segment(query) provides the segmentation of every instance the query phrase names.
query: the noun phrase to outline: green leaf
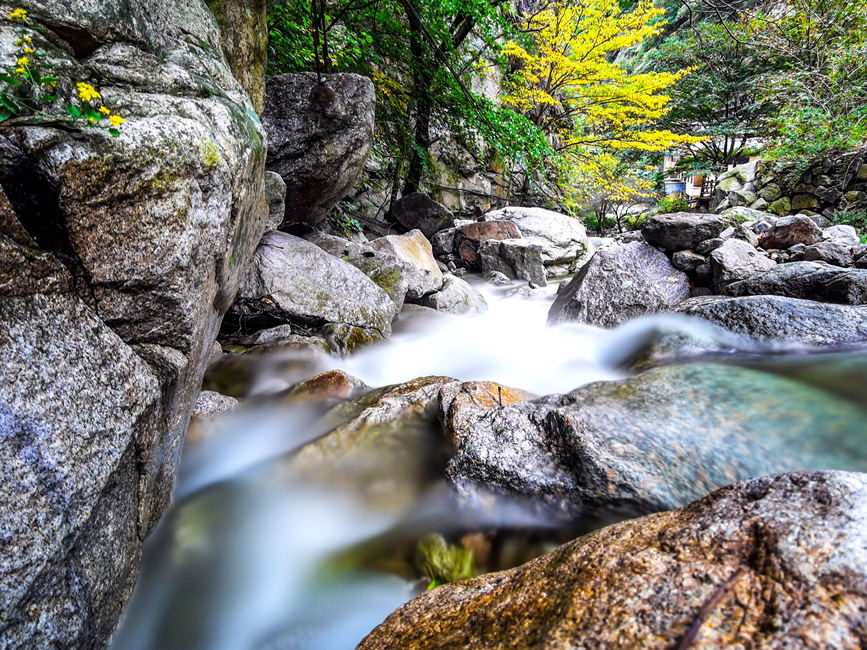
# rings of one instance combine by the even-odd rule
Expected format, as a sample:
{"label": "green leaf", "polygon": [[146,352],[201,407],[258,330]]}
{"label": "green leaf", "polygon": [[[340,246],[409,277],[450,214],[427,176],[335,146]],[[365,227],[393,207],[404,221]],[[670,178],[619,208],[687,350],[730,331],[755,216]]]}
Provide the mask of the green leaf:
{"label": "green leaf", "polygon": [[12,76],[0,73],[0,80],[10,85],[16,86],[20,85],[20,81],[16,78]]}
{"label": "green leaf", "polygon": [[57,100],[58,96],[54,94],[50,94],[42,97],[43,101],[48,102],[53,102]]}
{"label": "green leaf", "polygon": [[58,77],[52,76],[43,76],[42,79],[42,83],[45,84],[50,84],[57,83],[59,79]]}
{"label": "green leaf", "polygon": [[112,136],[116,138],[120,136],[120,133],[118,129],[113,127],[108,129],[108,131]]}
{"label": "green leaf", "polygon": [[78,118],[82,116],[81,111],[76,107],[71,105],[66,107],[66,113],[74,118]]}
{"label": "green leaf", "polygon": [[21,109],[17,102],[11,97],[4,94],[0,94],[0,104],[14,114],[20,114]]}
{"label": "green leaf", "polygon": [[5,107],[0,107],[0,122],[2,122],[6,120],[10,117],[12,116],[12,112],[10,110]]}

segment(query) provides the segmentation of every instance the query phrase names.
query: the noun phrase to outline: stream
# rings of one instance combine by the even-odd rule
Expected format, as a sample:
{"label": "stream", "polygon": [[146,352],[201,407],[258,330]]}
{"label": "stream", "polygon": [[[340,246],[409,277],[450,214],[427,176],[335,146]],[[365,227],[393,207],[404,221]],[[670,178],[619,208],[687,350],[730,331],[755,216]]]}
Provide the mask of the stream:
{"label": "stream", "polygon": [[[332,367],[293,365],[259,354],[259,371],[248,386],[252,397],[240,411],[222,418],[216,431],[184,451],[175,491],[175,502],[145,546],[141,575],[111,648],[115,650],[263,650],[352,648],[393,610],[425,589],[429,580],[413,561],[420,539],[435,532],[450,542],[475,539],[497,548],[485,570],[507,568],[529,560],[582,533],[618,519],[561,521],[526,503],[491,496],[466,502],[456,499],[442,475],[432,477],[418,495],[407,488],[407,498],[381,499],[336,479],[332,485],[294,480],[284,460],[296,450],[327,432],[321,422],[322,408],[314,404],[283,405],[268,397],[307,377],[338,367],[374,388],[440,374],[465,381],[488,380],[541,395],[568,392],[592,382],[615,380],[631,376],[630,362],[663,333],[674,331],[713,339],[744,352],[727,361],[787,376],[828,391],[829,399],[844,398],[860,406],[867,402],[864,374],[867,354],[811,354],[807,351],[759,351],[717,329],[684,316],[660,315],[640,318],[612,331],[577,325],[546,328],[546,316],[558,286],[554,282],[531,298],[513,294],[518,285],[498,289],[475,278],[471,281],[485,296],[491,309],[479,318],[467,319],[409,312],[397,322],[390,344],[370,348],[347,360],[331,360]],[[397,477],[383,477],[385,486],[399,496],[403,489]],[[846,469],[848,462],[842,449],[837,465]]]}

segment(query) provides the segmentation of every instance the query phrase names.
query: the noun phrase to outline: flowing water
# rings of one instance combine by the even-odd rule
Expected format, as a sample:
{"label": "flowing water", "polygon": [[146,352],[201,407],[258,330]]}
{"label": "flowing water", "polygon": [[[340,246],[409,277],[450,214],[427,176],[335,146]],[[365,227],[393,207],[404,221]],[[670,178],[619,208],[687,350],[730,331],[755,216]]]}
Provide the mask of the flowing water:
{"label": "flowing water", "polygon": [[498,553],[490,568],[510,566],[536,555],[600,522],[564,525],[543,517],[532,505],[492,498],[462,505],[455,500],[444,480],[435,481],[407,506],[385,506],[359,489],[294,482],[280,466],[291,452],[324,433],[316,405],[279,406],[266,397],[324,369],[339,368],[377,387],[431,375],[493,381],[539,394],[564,393],[591,382],[619,379],[630,376],[629,364],[666,331],[713,341],[736,355],[727,357],[745,365],[795,378],[861,405],[867,402],[867,356],[768,352],[702,323],[670,314],[641,318],[611,332],[578,325],[547,328],[545,322],[556,284],[530,298],[507,294],[516,287],[501,289],[479,284],[491,308],[486,315],[472,319],[413,314],[397,323],[391,343],[363,351],[351,359],[305,368],[261,355],[256,375],[248,382],[256,404],[222,420],[218,431],[185,450],[176,489],[176,502],[148,541],[140,579],[112,648],[116,650],[224,649],[229,650],[350,649],[391,612],[427,585],[411,564],[419,538],[435,531],[453,540],[471,531],[493,531]]}

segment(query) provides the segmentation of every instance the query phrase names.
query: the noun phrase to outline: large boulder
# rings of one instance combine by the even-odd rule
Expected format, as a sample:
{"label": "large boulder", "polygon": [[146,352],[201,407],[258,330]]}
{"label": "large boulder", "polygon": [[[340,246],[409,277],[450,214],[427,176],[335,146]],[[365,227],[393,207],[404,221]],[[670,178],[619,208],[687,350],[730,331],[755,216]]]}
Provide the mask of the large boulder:
{"label": "large boulder", "polygon": [[772,228],[763,234],[760,241],[762,246],[767,249],[773,248],[786,249],[797,244],[811,245],[823,239],[822,231],[813,220],[806,216],[798,216],[780,218],[774,222]]}
{"label": "large boulder", "polygon": [[862,346],[867,344],[867,305],[839,305],[774,295],[749,295],[741,297],[710,296],[691,298],[674,307],[675,312],[702,318],[735,333],[743,334],[760,341],[776,343],[803,344],[817,346]]}
{"label": "large boulder", "polygon": [[854,261],[850,246],[839,242],[838,240],[833,240],[829,241],[822,241],[806,247],[802,254],[805,261],[819,261],[839,267],[853,267]]}
{"label": "large boulder", "polygon": [[407,291],[407,281],[404,275],[404,265],[393,255],[382,250],[369,245],[355,242],[336,236],[315,231],[305,236],[306,240],[310,241],[329,253],[340,258],[359,269],[385,291],[395,304],[398,311],[402,307]]}
{"label": "large boulder", "polygon": [[[265,236],[244,276],[238,295],[226,319],[226,327],[242,331],[253,331],[282,322],[296,324],[308,329],[327,328],[327,333],[349,342],[349,352],[360,344],[388,338],[391,333],[391,322],[397,312],[397,307],[387,294],[361,271],[343,260],[324,251],[314,244],[289,234],[277,231]],[[338,325],[350,328],[336,330],[328,325]]]}
{"label": "large boulder", "polygon": [[465,266],[471,270],[480,270],[480,263],[478,252],[480,246],[484,241],[493,240],[518,239],[521,235],[515,224],[510,221],[494,221],[473,223],[457,228],[453,240],[453,251]]}
{"label": "large boulder", "polygon": [[460,278],[450,274],[445,274],[443,287],[438,291],[424,296],[417,301],[419,305],[431,308],[437,311],[456,315],[475,316],[486,312],[488,308],[485,298],[468,283]]}
{"label": "large boulder", "polygon": [[578,220],[563,214],[540,208],[510,206],[487,213],[483,217],[485,221],[494,221],[507,220],[513,222],[523,238],[531,241],[539,246],[543,264],[547,267],[562,267],[562,275],[574,271],[582,259],[591,249],[585,228]]}
{"label": "large boulder", "polygon": [[546,286],[547,280],[542,255],[542,248],[537,240],[520,238],[522,239],[489,240],[481,243],[478,250],[481,272],[486,273],[499,272],[512,279],[518,279],[525,280],[537,286]]}
{"label": "large boulder", "polygon": [[651,244],[670,252],[693,249],[702,242],[719,236],[727,225],[726,219],[720,215],[691,213],[681,213],[658,214],[650,217],[642,230],[642,234],[645,240]]}
{"label": "large boulder", "polygon": [[523,566],[430,590],[394,612],[357,647],[361,650],[440,648],[544,648],[549,649],[637,647],[645,648],[812,647],[860,648],[866,631],[863,612],[867,606],[867,542],[862,532],[867,524],[867,476],[842,472],[816,472],[757,478],[718,491],[683,509],[618,524],[576,540]]}
{"label": "large boulder", "polygon": [[609,328],[646,314],[668,309],[690,296],[687,277],[672,266],[664,254],[644,242],[635,242],[621,246],[613,246],[599,250],[557,297],[548,314],[548,325],[570,322],[579,322]]}
{"label": "large boulder", "polygon": [[718,293],[731,283],[748,278],[757,273],[771,269],[776,266],[776,262],[768,258],[747,242],[739,239],[732,238],[727,240],[710,254],[710,263],[713,273],[714,287]]}
{"label": "large boulder", "polygon": [[423,296],[441,289],[444,281],[442,272],[434,259],[431,244],[419,230],[414,230],[404,235],[391,235],[379,238],[370,242],[370,246],[376,250],[391,254],[401,266],[401,273],[407,287],[406,294],[406,300],[417,300]]}
{"label": "large boulder", "polygon": [[454,223],[454,216],[446,207],[430,198],[426,193],[412,193],[394,202],[391,207],[392,215],[396,221],[408,230],[418,229],[429,239],[439,231],[451,227]]}
{"label": "large boulder", "polygon": [[240,276],[264,230],[267,209],[263,189],[264,137],[250,101],[225,64],[214,18],[199,0],[164,0],[127,4],[23,0],[15,5],[29,11],[26,24],[1,21],[3,60],[11,60],[22,27],[60,80],[57,88],[68,102],[72,80],[99,80],[98,90],[109,108],[126,119],[118,139],[103,130],[5,125],[0,142],[0,270],[0,430],[6,442],[0,452],[0,558],[0,647],[102,647],[109,639],[137,574],[142,540],[152,531],[170,498],[184,435],[223,312],[235,296]]}
{"label": "large boulder", "polygon": [[262,121],[268,136],[267,168],[279,174],[287,185],[285,223],[315,225],[322,221],[330,210],[352,187],[360,175],[373,142],[375,94],[373,84],[369,78],[354,74],[344,73],[325,76],[323,85],[318,85],[314,72],[273,76],[267,79],[265,108],[262,114]]}
{"label": "large boulder", "polygon": [[[552,507],[574,513],[595,512],[607,507],[641,513],[678,507],[734,481],[775,472],[814,468],[867,469],[867,451],[857,452],[863,432],[864,412],[849,401],[833,398],[820,389],[774,375],[735,366],[696,364],[655,369],[629,380],[591,384],[564,395],[555,395],[494,410],[473,407],[459,419],[461,426],[452,431],[458,451],[448,466],[448,476],[462,491],[471,494],[479,489],[542,500]],[[744,414],[749,414],[749,426],[744,427]]]}
{"label": "large boulder", "polygon": [[771,270],[754,275],[747,279],[727,285],[724,293],[729,296],[774,295],[824,302],[855,305],[867,304],[867,270],[855,269],[844,269],[814,262],[803,261],[777,265]]}

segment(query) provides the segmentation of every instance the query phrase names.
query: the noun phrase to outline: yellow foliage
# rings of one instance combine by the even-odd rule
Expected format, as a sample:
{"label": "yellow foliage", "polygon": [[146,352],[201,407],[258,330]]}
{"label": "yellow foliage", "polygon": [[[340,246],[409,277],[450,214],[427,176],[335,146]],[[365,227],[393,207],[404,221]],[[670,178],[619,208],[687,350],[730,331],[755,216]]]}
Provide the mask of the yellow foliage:
{"label": "yellow foliage", "polygon": [[555,149],[582,160],[591,174],[594,166],[590,159],[598,156],[600,150],[635,149],[649,151],[664,150],[681,144],[698,142],[700,138],[649,128],[649,124],[667,113],[670,97],[663,92],[690,70],[668,73],[630,74],[611,61],[618,50],[638,44],[649,37],[658,34],[661,24],[653,22],[664,10],[654,8],[652,0],[642,0],[632,12],[625,13],[620,10],[617,0],[586,0],[579,4],[560,2],[528,17],[523,27],[534,36],[534,46],[529,50],[514,42],[507,43],[502,53],[510,58],[515,70],[507,83],[504,104],[525,114],[548,135]]}

